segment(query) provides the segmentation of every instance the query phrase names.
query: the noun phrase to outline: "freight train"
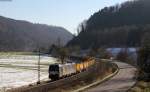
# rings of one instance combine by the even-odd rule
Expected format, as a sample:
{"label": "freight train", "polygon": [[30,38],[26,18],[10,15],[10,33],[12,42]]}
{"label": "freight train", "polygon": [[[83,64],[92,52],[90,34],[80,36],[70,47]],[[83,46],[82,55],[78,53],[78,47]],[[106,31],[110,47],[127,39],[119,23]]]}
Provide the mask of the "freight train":
{"label": "freight train", "polygon": [[72,63],[60,64],[55,64],[49,65],[49,78],[52,80],[58,80],[58,79],[73,75],[74,74],[81,72],[86,70],[93,65],[94,65],[95,61],[96,60],[92,57],[87,57],[81,58],[82,57],[78,58],[77,57],[77,61]]}

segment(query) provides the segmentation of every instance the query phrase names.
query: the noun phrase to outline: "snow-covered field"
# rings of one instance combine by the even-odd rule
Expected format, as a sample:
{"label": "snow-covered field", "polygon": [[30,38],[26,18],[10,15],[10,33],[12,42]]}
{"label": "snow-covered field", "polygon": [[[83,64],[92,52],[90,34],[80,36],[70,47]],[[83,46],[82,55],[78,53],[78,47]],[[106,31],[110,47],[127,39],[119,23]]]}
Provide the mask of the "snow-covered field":
{"label": "snow-covered field", "polygon": [[[28,85],[28,84],[37,82],[38,77],[38,73],[37,69],[38,59],[39,57],[35,55],[0,55],[0,92],[2,92],[2,90],[6,89],[13,88],[21,86]],[[40,59],[41,65],[40,64],[41,70],[41,74],[40,72],[41,78],[39,79],[44,80],[48,80],[48,68],[49,64],[56,63],[57,60],[54,58],[46,56],[40,56],[41,60]]]}

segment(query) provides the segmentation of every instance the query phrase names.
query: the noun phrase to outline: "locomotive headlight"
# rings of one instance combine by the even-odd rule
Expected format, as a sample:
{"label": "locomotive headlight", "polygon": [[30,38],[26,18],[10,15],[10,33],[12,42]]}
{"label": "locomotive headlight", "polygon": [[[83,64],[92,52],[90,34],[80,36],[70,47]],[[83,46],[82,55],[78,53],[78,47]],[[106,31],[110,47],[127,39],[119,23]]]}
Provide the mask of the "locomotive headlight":
{"label": "locomotive headlight", "polygon": [[57,71],[49,71],[50,76],[51,75],[55,75],[60,73]]}

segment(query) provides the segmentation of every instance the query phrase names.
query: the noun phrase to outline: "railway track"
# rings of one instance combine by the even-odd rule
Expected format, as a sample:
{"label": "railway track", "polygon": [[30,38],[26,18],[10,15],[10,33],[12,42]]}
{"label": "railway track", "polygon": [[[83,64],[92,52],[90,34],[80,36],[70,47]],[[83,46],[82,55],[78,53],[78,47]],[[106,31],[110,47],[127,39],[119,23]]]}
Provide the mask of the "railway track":
{"label": "railway track", "polygon": [[[62,90],[68,90],[70,86],[70,88],[71,88],[78,85],[78,84],[82,84],[85,85],[83,84],[89,82],[91,83],[94,79],[95,81],[96,76],[100,76],[98,75],[101,74],[103,75],[104,72],[102,72],[108,68],[108,67],[106,63],[102,62],[104,63],[100,62],[96,62],[96,64],[90,67],[86,70],[82,72],[76,74],[65,78],[54,81],[50,80],[37,85],[30,85],[26,87],[22,87],[9,90],[6,92],[62,92]],[[110,65],[112,64],[110,63],[109,63]]]}
{"label": "railway track", "polygon": [[31,86],[29,83],[29,86],[17,88],[12,89],[7,91],[8,92],[49,92],[46,90],[50,90],[48,89],[52,90],[58,87],[59,86],[61,86],[67,83],[67,84],[70,83],[71,84],[73,82],[77,82],[75,81],[83,77],[87,74],[88,74],[88,73],[90,69],[90,68],[82,72],[78,73],[74,75],[69,76],[58,80],[53,81],[51,80],[43,82],[40,83],[42,84],[36,84],[38,85],[34,84],[35,85],[31,84]]}

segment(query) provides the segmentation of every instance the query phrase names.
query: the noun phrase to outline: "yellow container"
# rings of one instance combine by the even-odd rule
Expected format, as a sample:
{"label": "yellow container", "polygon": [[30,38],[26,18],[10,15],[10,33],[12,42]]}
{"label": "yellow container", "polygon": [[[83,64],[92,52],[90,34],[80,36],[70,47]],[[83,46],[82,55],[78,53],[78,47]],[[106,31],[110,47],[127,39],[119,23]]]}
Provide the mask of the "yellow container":
{"label": "yellow container", "polygon": [[76,71],[79,72],[80,72],[80,64],[78,62],[76,65]]}

